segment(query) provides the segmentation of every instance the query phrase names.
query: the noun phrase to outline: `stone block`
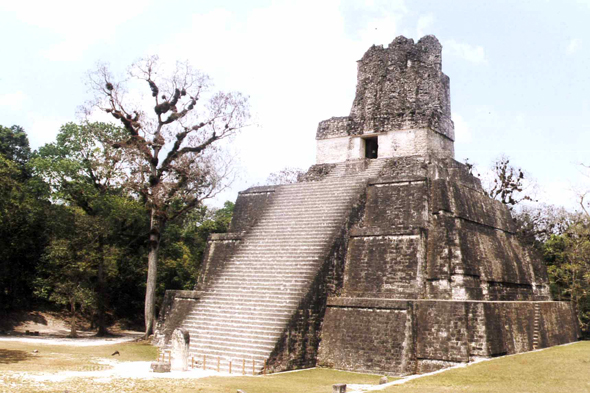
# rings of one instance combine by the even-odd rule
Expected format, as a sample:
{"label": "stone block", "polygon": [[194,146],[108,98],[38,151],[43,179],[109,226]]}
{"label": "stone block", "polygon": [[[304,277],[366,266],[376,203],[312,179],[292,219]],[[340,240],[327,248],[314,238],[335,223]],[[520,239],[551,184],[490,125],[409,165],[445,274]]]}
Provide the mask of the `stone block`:
{"label": "stone block", "polygon": [[347,389],[347,385],[345,384],[334,384],[333,387],[332,393],[346,393]]}
{"label": "stone block", "polygon": [[164,362],[154,362],[152,363],[151,364],[151,370],[156,373],[166,373],[171,371],[171,367],[170,363]]}

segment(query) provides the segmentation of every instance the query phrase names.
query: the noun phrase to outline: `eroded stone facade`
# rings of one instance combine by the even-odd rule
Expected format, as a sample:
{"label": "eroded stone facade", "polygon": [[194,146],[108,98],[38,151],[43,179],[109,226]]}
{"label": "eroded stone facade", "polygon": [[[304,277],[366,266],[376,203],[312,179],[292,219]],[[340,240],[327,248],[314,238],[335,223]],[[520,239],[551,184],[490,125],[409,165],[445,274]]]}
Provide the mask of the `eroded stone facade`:
{"label": "eroded stone facade", "polygon": [[443,73],[441,66],[442,48],[435,36],[425,36],[415,44],[413,40],[398,36],[387,48],[372,46],[358,62],[358,73],[356,95],[349,117],[336,117],[320,122],[316,135],[318,164],[339,162],[347,160],[364,158],[364,141],[369,137],[377,137],[379,146],[379,158],[386,158],[419,155],[435,152],[440,156],[453,157],[454,126],[451,119],[449,78]]}

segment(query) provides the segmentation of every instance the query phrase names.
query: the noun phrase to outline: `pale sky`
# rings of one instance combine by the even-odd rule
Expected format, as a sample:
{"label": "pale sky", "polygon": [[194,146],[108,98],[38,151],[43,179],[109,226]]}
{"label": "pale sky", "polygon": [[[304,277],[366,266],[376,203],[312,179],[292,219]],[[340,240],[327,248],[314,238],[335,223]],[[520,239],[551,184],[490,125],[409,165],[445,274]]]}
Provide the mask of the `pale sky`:
{"label": "pale sky", "polygon": [[307,168],[315,162],[315,134],[318,122],[333,116],[348,116],[356,88],[356,62],[372,44],[386,45],[399,35],[417,40],[427,34],[435,34],[443,46],[443,70],[451,79],[452,114],[456,132],[456,160],[468,158],[482,169],[490,166],[493,159],[506,153],[516,165],[523,167],[539,183],[539,201],[574,207],[573,187],[590,189],[590,180],[582,175],[579,164],[590,162],[590,0],[402,1],[332,1],[328,0],[302,1],[195,1],[103,0],[98,2],[70,1],[0,1],[1,44],[4,55],[0,67],[0,125],[24,127],[34,148],[53,141],[62,123],[77,121],[76,108],[90,98],[83,77],[98,61],[108,62],[115,71],[122,72],[136,59],[155,53],[169,63],[187,59],[195,66],[211,76],[218,89],[240,91],[249,96],[256,126],[247,128],[233,143],[243,169],[242,179],[215,204],[235,199],[237,191],[265,180],[269,173],[288,167]]}

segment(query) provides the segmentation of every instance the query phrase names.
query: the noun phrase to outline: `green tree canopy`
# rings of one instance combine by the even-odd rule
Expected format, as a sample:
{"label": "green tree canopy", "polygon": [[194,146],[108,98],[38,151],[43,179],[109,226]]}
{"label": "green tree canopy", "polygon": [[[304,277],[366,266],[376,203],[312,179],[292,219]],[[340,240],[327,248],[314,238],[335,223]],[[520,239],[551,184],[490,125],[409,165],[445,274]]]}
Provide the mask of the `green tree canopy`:
{"label": "green tree canopy", "polygon": [[30,175],[28,164],[31,155],[27,135],[21,127],[15,126],[8,128],[0,126],[0,177],[1,181],[0,192],[0,311],[5,311],[17,308],[22,308],[30,306],[33,299],[32,295],[33,281],[38,263],[48,239],[46,228],[46,217],[49,204],[47,197],[47,189],[39,178]]}

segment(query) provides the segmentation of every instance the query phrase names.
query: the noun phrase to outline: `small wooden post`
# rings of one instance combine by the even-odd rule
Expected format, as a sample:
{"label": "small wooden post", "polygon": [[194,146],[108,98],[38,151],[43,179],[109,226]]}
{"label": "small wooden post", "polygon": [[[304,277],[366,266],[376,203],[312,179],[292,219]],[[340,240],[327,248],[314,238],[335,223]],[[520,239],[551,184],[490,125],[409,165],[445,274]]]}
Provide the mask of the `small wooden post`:
{"label": "small wooden post", "polygon": [[265,359],[263,367],[263,375],[266,375],[267,367],[267,362]]}
{"label": "small wooden post", "polygon": [[256,360],[252,359],[252,375],[255,375],[255,361]]}
{"label": "small wooden post", "polygon": [[242,374],[245,375],[245,359],[243,359],[243,361]]}
{"label": "small wooden post", "polygon": [[232,371],[232,361],[230,358],[229,363],[229,372],[231,375]]}
{"label": "small wooden post", "polygon": [[203,355],[203,370],[206,370],[206,355]]}
{"label": "small wooden post", "polygon": [[217,372],[220,372],[220,358],[218,355],[217,368]]}
{"label": "small wooden post", "polygon": [[168,363],[171,363],[171,351],[168,351]]}
{"label": "small wooden post", "polygon": [[194,361],[194,356],[192,356],[191,359],[191,368],[194,369],[195,362]]}

